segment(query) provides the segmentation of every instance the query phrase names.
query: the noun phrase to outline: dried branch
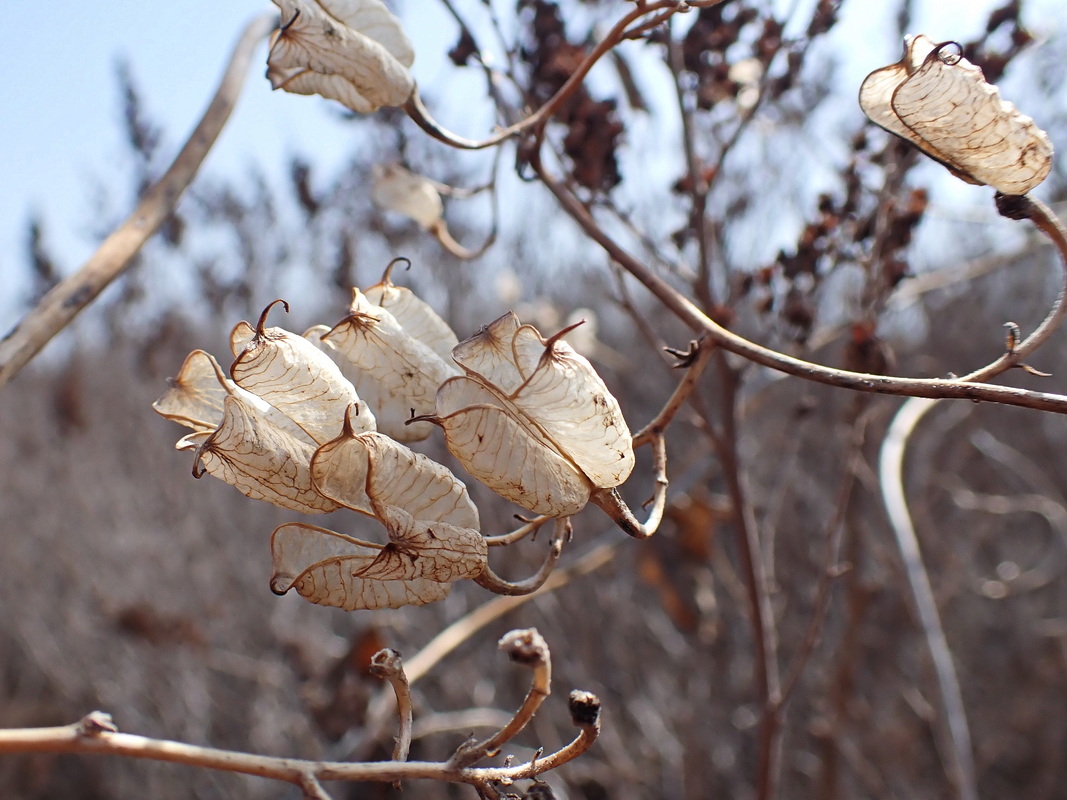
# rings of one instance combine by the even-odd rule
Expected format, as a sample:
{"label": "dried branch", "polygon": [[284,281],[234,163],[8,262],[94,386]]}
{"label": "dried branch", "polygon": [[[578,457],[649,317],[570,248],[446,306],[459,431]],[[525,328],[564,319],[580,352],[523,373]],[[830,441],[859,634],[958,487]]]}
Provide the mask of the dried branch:
{"label": "dried branch", "polygon": [[77,723],[60,727],[0,730],[0,754],[33,753],[73,753],[121,756],[174,763],[235,773],[252,775],[291,783],[302,789],[306,796],[320,800],[326,796],[320,785],[321,781],[359,781],[390,782],[419,779],[468,784],[480,789],[488,789],[492,784],[533,778],[559,767],[585,752],[599,736],[599,700],[589,692],[572,692],[569,705],[573,722],[581,729],[576,738],[558,751],[516,766],[484,768],[455,767],[448,763],[391,761],[366,763],[329,762],[273,757],[199,746],[117,732],[109,715],[96,711]]}
{"label": "dried branch", "polygon": [[678,366],[686,369],[684,377],[657,416],[638,432],[633,435],[633,445],[635,449],[653,440],[656,436],[664,433],[678,411],[687,401],[715,349],[713,344],[706,338],[702,340],[691,342],[687,352],[670,350],[671,354],[683,359]]}
{"label": "dried branch", "polygon": [[170,167],[158,182],[148,189],[135,210],[100,246],[80,269],[51,289],[9,334],[0,341],[0,388],[13,377],[58,333],[111,283],[131,266],[133,258],[173,211],[179,199],[194,177],[235,107],[254,49],[276,26],[277,14],[268,14],[257,18],[248,24],[239,38],[215,95],[200,121]]}
{"label": "dried branch", "polygon": [[497,733],[481,742],[473,742],[462,745],[448,762],[456,768],[470,766],[485,757],[494,755],[527,725],[550,693],[551,673],[551,659],[547,643],[536,629],[512,630],[500,640],[498,646],[514,662],[531,668],[533,672],[531,686],[520,707],[506,725]]}
{"label": "dried branch", "polygon": [[485,537],[489,547],[508,545],[513,543],[519,541],[529,535],[535,533],[546,523],[554,518],[547,515],[542,515],[528,520],[522,517],[517,517],[523,520],[524,524],[518,528],[506,534]]}
{"label": "dried branch", "polygon": [[[972,379],[936,379],[902,378],[842,370],[802,360],[756,344],[721,326],[705,314],[686,297],[652,270],[630,254],[604,231],[578,196],[549,173],[537,157],[531,159],[531,164],[540,179],[580,227],[617,262],[649,290],[670,311],[694,331],[707,334],[715,344],[755,363],[803,379],[860,392],[937,399],[965,399],[1017,406],[1067,415],[1067,396],[1005,386],[984,384]],[[1052,233],[1058,226],[1049,210],[1036,200],[1030,199],[1034,207],[1045,209],[1031,217],[1035,224],[1055,240],[1067,241],[1062,232]],[[1006,366],[1014,365],[1019,359],[1012,356],[1004,356],[1012,362]]]}
{"label": "dried branch", "polygon": [[[611,561],[621,540],[609,534],[603,534],[600,542],[572,563],[552,573],[539,590],[529,594],[499,596],[480,606],[447,627],[435,636],[417,653],[407,661],[406,670],[410,684],[418,681],[440,662],[486,626],[528,602],[565,586],[572,580],[593,572]],[[381,693],[372,703],[367,714],[367,723],[357,743],[344,743],[337,749],[344,754],[355,753],[357,758],[370,751],[372,745],[384,735],[394,702],[393,693]]]}

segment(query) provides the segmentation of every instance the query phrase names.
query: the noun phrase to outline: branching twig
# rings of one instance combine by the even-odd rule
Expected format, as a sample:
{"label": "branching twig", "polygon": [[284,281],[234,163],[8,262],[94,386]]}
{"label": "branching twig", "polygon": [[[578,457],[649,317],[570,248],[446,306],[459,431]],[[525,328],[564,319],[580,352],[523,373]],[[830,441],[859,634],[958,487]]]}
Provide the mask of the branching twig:
{"label": "branching twig", "polygon": [[298,786],[310,797],[323,798],[320,781],[353,781],[394,782],[402,780],[424,779],[486,787],[494,783],[531,779],[561,766],[585,752],[599,736],[599,700],[589,692],[571,692],[569,705],[572,720],[580,729],[578,736],[558,751],[515,766],[478,768],[468,767],[457,768],[448,763],[391,761],[364,763],[316,761],[274,757],[206,747],[115,732],[108,715],[96,711],[78,723],[61,727],[0,730],[0,754],[33,753],[72,753],[121,756],[181,764],[284,781]]}
{"label": "branching twig", "polygon": [[268,35],[277,22],[277,14],[267,14],[250,22],[239,39],[215,95],[200,121],[170,167],[158,182],[147,190],[134,212],[109,236],[79,270],[52,288],[9,334],[0,343],[0,388],[13,377],[58,333],[83,309],[130,266],[135,255],[171,214],[182,194],[196,174],[234,108],[255,47]]}
{"label": "branching twig", "polygon": [[434,120],[416,90],[405,105],[404,110],[415,123],[433,138],[458,149],[473,150],[484,149],[498,144],[525,131],[533,130],[547,123],[578,88],[597,61],[628,36],[628,27],[635,21],[653,12],[664,12],[656,20],[657,25],[668,16],[691,7],[703,7],[715,5],[723,0],[691,0],[687,3],[680,3],[675,0],[658,0],[652,3],[640,4],[620,19],[574,71],[560,89],[542,106],[522,120],[481,141],[470,140],[450,132]]}
{"label": "branching twig", "polygon": [[[561,588],[574,579],[599,569],[612,559],[621,540],[603,533],[602,541],[572,563],[552,573],[541,588],[530,594],[514,596],[499,596],[478,607],[447,627],[435,636],[417,653],[407,661],[406,667],[409,683],[417,682],[446,657],[483,628],[533,599]],[[394,703],[393,693],[381,693],[370,706],[364,733],[356,744],[343,744],[338,751],[346,754],[355,752],[357,759],[384,735]]]}
{"label": "branching twig", "polygon": [[670,350],[671,354],[676,354],[685,359],[680,366],[686,369],[684,376],[667,402],[654,419],[638,432],[633,435],[633,446],[636,448],[653,441],[656,436],[664,433],[678,411],[687,401],[715,349],[714,345],[707,338],[691,343],[689,351],[683,354],[679,351]]}
{"label": "branching twig", "polygon": [[[724,328],[705,314],[686,297],[652,270],[628,253],[601,228],[581,200],[548,172],[536,157],[530,161],[541,180],[584,231],[627,271],[646,287],[669,310],[694,331],[708,334],[714,343],[757,364],[797,377],[828,385],[869,393],[941,399],[965,399],[1011,405],[1067,415],[1067,396],[997,385],[987,385],[972,379],[936,379],[902,378],[842,370],[802,360],[756,344]],[[1017,362],[1018,358],[1011,358],[1010,366]]]}

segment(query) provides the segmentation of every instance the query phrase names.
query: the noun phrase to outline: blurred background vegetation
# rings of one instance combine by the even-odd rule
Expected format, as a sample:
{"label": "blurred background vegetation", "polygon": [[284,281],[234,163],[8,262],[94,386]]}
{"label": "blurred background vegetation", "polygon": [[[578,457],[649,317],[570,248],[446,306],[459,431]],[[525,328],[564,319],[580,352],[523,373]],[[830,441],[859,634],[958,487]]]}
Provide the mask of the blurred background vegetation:
{"label": "blurred background vegetation", "polygon": [[[172,451],[180,432],[149,409],[191,348],[225,354],[229,329],[279,296],[291,301],[290,330],[341,319],[353,287],[374,284],[392,256],[411,258],[411,271],[393,276],[435,306],[463,338],[510,307],[548,333],[580,317],[590,321],[577,344],[596,364],[636,430],[666,400],[675,379],[656,344],[684,347],[690,335],[617,271],[528,176],[519,153],[457,155],[424,138],[399,113],[351,119],[351,159],[329,175],[299,156],[233,180],[202,173],[134,270],[77,321],[61,346],[18,378],[0,397],[0,549],[0,727],[65,724],[98,707],[113,713],[121,730],[230,748],[311,758],[387,758],[392,740],[366,741],[367,704],[382,688],[366,671],[370,654],[387,645],[410,657],[444,627],[493,598],[474,585],[458,585],[447,601],[424,608],[348,614],[269,593],[269,531],[294,515],[244,498],[220,481],[192,479],[188,455]],[[953,797],[937,751],[937,699],[930,660],[910,606],[873,471],[881,436],[899,402],[812,385],[727,358],[703,380],[698,403],[671,428],[669,520],[650,542],[630,541],[594,510],[580,515],[564,565],[597,546],[611,546],[606,565],[514,610],[476,633],[415,686],[417,732],[413,759],[443,759],[479,724],[517,706],[527,686],[493,649],[509,628],[538,626],[554,651],[556,694],[587,688],[605,701],[604,735],[592,751],[546,779],[562,798],[744,798],[754,794],[758,705],[752,633],[736,538],[738,481],[757,527],[772,594],[783,676],[800,664],[783,718],[781,798]],[[962,374],[1001,353],[1005,320],[1033,329],[1060,285],[1056,255],[1024,225],[997,218],[987,189],[965,187],[867,123],[833,80],[839,44],[827,45],[841,2],[800,3],[791,16],[773,4],[731,0],[626,46],[602,65],[548,133],[558,163],[612,232],[734,330],[775,348],[826,364],[911,376]],[[1057,416],[956,402],[939,407],[912,443],[905,478],[963,689],[983,797],[1064,798],[1067,763],[1067,546],[1067,428]],[[250,778],[152,763],[42,755],[0,759],[0,793],[9,798],[291,797],[297,790]],[[476,187],[496,175],[500,238],[483,258],[462,264],[409,222],[376,209],[367,191],[373,165],[398,160],[442,183]],[[1063,147],[1067,145],[1065,32],[1031,43],[1020,2],[998,7],[966,53]],[[523,0],[507,8],[511,66],[530,105],[546,100],[621,4]],[[129,164],[118,169],[142,192],[169,157],[131,64],[117,70]],[[50,249],[45,218],[28,225],[25,264],[36,282],[26,308],[69,269]],[[553,696],[514,747],[519,758],[570,740],[564,704]],[[447,200],[448,226],[459,241],[479,243],[492,229],[493,199]],[[1006,381],[1062,393],[1067,364],[1059,335],[1031,361],[1054,378],[1010,374]],[[114,184],[94,200],[93,228],[102,235],[125,213],[129,187]],[[516,508],[472,485],[488,534],[507,531]],[[497,571],[523,577],[539,562],[543,542],[520,544]],[[459,37],[449,55],[457,71],[477,70],[471,43]],[[1067,175],[1060,160],[1040,194],[1067,202]],[[407,784],[404,796],[465,796],[469,789]],[[335,797],[394,796],[390,786],[332,787]],[[624,492],[636,505],[649,489],[647,462]],[[463,103],[434,96],[444,121],[465,119]],[[709,444],[708,429],[730,431],[732,460]],[[910,30],[908,1],[886,42]],[[666,125],[655,109],[674,103],[676,124]],[[339,515],[326,525],[354,533],[353,520]],[[436,438],[426,446],[459,472]],[[817,593],[831,592],[822,627]]]}

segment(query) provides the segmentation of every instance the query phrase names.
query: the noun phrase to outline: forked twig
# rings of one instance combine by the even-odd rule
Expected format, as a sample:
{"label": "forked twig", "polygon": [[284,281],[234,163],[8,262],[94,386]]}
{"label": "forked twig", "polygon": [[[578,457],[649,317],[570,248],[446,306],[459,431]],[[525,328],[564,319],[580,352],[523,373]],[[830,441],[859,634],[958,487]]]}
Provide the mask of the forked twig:
{"label": "forked twig", "polygon": [[174,210],[179,199],[194,177],[228,119],[236,103],[255,48],[276,26],[277,14],[266,14],[251,21],[241,34],[214,97],[201,119],[170,167],[157,183],[148,189],[135,210],[115,231],[110,234],[82,267],[53,287],[0,343],[0,388],[13,377],[58,333],[111,283],[129,268],[134,257]]}
{"label": "forked twig", "polygon": [[510,631],[499,642],[498,647],[514,662],[530,668],[533,672],[530,688],[520,707],[506,725],[494,735],[480,742],[471,742],[460,746],[449,761],[451,765],[458,768],[472,765],[486,756],[494,755],[527,725],[551,691],[551,659],[547,643],[537,630],[531,629]]}
{"label": "forked twig", "polygon": [[[936,399],[912,398],[903,404],[893,419],[882,446],[879,461],[879,478],[884,503],[902,560],[908,584],[932,659],[947,720],[946,734],[950,745],[951,773],[961,798],[971,800],[977,798],[977,784],[972,747],[960,686],[908,506],[903,483],[903,462],[908,441],[919,423],[936,404]],[[1051,309],[1037,329],[994,362],[965,376],[964,381],[973,382],[985,381],[1018,364],[1038,347],[1059,327],[1067,313],[1067,232],[1049,208],[1039,201],[1026,197],[997,197],[1001,213],[1017,219],[1028,218],[1053,242],[1063,259],[1062,278],[1064,283]]]}
{"label": "forked twig", "polygon": [[714,344],[707,337],[690,343],[688,352],[684,353],[672,350],[669,351],[684,360],[679,366],[685,368],[686,373],[667,402],[653,420],[633,436],[633,445],[635,449],[653,440],[656,435],[664,433],[678,411],[688,399],[715,349]]}
{"label": "forked twig", "polygon": [[72,753],[120,756],[181,764],[284,781],[301,788],[306,796],[322,800],[326,796],[319,783],[323,781],[358,781],[391,782],[420,779],[469,784],[483,791],[490,791],[493,784],[534,778],[559,767],[585,752],[598,737],[600,701],[589,692],[571,692],[569,704],[572,720],[580,730],[575,739],[555,752],[515,766],[491,767],[455,767],[446,762],[334,762],[274,757],[193,745],[180,742],[119,733],[107,714],[94,712],[77,723],[60,727],[0,730],[0,754],[31,753]]}
{"label": "forked twig", "polygon": [[[541,588],[530,594],[514,596],[505,595],[496,597],[473,610],[437,634],[417,653],[406,661],[406,672],[410,684],[418,681],[445,658],[483,628],[533,599],[561,588],[574,579],[594,571],[611,561],[621,540],[608,534],[603,534],[601,543],[593,547],[572,563],[552,573]],[[355,758],[363,757],[384,734],[395,701],[392,693],[382,692],[370,705],[364,732],[356,742],[342,743],[337,751],[348,757],[354,753]]]}

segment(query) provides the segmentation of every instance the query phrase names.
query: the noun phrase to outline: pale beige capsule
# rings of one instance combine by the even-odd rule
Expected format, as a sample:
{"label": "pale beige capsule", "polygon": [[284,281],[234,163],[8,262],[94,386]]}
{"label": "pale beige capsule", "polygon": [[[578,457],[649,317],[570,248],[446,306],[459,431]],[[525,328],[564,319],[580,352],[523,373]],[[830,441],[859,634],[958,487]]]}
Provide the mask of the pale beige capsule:
{"label": "pale beige capsule", "polygon": [[445,361],[427,345],[413,336],[385,309],[370,302],[358,289],[354,289],[349,316],[320,338],[323,342],[334,350],[333,354],[342,372],[354,385],[360,397],[373,409],[378,430],[402,442],[418,441],[429,435],[429,425],[406,425],[411,417],[432,413],[438,387],[447,379],[460,373],[456,365]]}
{"label": "pale beige capsule", "polygon": [[535,513],[562,516],[575,513],[586,504],[593,490],[618,486],[628,477],[635,465],[631,436],[619,406],[589,362],[561,340],[566,330],[547,340],[532,326],[522,325],[514,314],[509,312],[454,349],[453,357],[467,375],[447,381],[438,392],[435,416],[426,418],[443,427],[449,449],[474,476],[498,493]]}
{"label": "pale beige capsule", "polygon": [[[447,596],[452,583],[425,579],[387,578],[388,570],[373,567],[379,558],[390,563],[391,555],[382,556],[386,546],[366,542],[331,531],[306,524],[295,523],[281,526],[274,531],[271,538],[273,573],[270,583],[271,590],[280,595],[294,589],[304,598],[315,604],[336,607],[346,610],[396,608],[408,605],[422,605],[440,600]],[[363,577],[363,572],[373,569],[377,577]]]}
{"label": "pale beige capsule", "polygon": [[998,89],[986,82],[981,70],[958,54],[958,46],[950,42],[935,45],[927,36],[906,36],[904,56],[900,62],[872,72],[861,85],[859,100],[862,109],[873,122],[914,144],[967,182],[989,185],[1007,195],[1023,195],[1037,186],[1049,174],[1053,149],[1046,133],[1012,104],[1001,99]]}
{"label": "pale beige capsule", "polygon": [[402,106],[414,92],[415,84],[409,69],[414,61],[413,49],[398,20],[380,0],[273,0],[281,11],[282,26],[271,37],[267,76],[274,88],[305,95],[316,94],[335,100],[358,113],[372,112],[383,106]]}
{"label": "pale beige capsule", "polygon": [[294,588],[312,602],[349,609],[387,607],[431,602],[447,594],[450,582],[478,576],[485,570],[488,545],[478,529],[478,513],[465,488],[445,467],[378,433],[355,433],[347,423],[342,437],[321,447],[313,458],[314,483],[321,494],[355,510],[373,515],[386,529],[390,542],[383,547],[310,526],[294,525],[280,527],[271,539],[275,573],[270,586],[279,594]]}
{"label": "pale beige capsule", "polygon": [[447,323],[427,304],[406,287],[397,286],[391,282],[391,270],[396,263],[395,259],[389,266],[380,282],[363,290],[363,294],[369,302],[388,311],[408,335],[426,345],[432,350],[448,365],[452,365],[452,350],[458,343],[458,338]]}
{"label": "pale beige capsule", "polygon": [[315,441],[322,444],[338,436],[347,411],[354,406],[360,410],[353,423],[361,430],[374,430],[374,417],[360,399],[355,387],[346,379],[332,359],[303,337],[277,327],[266,327],[266,318],[271,306],[264,310],[255,329],[255,335],[247,341],[231,367],[231,376],[237,385],[261,398],[297,424]]}

